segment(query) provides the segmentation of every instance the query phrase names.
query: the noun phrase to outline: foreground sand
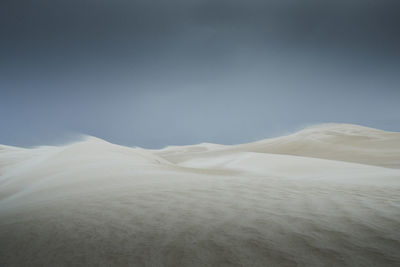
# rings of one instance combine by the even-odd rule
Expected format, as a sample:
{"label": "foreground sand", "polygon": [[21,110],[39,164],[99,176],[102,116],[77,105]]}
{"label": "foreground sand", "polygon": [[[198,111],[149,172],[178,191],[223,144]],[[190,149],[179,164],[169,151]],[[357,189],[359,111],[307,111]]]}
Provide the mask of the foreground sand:
{"label": "foreground sand", "polygon": [[309,128],[288,136],[235,146],[207,144],[151,150],[118,146],[93,137],[65,146],[28,149],[0,146],[0,266],[400,266],[400,133],[387,132],[354,125],[329,124]]}

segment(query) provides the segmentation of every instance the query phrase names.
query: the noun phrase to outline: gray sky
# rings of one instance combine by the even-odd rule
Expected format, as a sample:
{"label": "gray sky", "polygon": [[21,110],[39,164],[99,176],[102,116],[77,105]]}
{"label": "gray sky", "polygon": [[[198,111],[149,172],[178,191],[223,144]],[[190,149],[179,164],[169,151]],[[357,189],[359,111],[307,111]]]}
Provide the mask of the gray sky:
{"label": "gray sky", "polygon": [[0,2],[0,144],[28,146],[68,141],[80,134],[89,134],[120,144],[141,146],[149,148],[205,142],[228,144],[247,142],[287,133],[311,124],[326,122],[342,122],[353,123],[400,132],[400,30],[400,1],[380,0],[262,0],[173,0],[167,1],[145,0],[139,1],[117,0],[65,0],[9,1]]}

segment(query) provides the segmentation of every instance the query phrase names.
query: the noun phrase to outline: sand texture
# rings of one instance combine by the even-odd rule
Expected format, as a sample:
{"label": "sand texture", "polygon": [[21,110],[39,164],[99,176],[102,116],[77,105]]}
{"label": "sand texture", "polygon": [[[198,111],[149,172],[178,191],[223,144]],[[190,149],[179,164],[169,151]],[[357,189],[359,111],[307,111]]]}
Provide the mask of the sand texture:
{"label": "sand texture", "polygon": [[92,137],[68,145],[39,147],[27,149],[0,145],[0,266],[217,266],[400,266],[400,133],[383,131],[350,124],[327,124],[307,128],[291,135],[245,144],[229,146],[205,143],[191,146],[175,146],[157,150],[150,150],[120,146]]}

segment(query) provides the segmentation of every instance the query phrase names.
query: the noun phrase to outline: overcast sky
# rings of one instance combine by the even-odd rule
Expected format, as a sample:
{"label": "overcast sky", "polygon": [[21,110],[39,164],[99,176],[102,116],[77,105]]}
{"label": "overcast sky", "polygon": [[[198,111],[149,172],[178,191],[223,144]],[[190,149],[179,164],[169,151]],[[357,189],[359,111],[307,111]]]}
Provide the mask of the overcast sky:
{"label": "overcast sky", "polygon": [[165,1],[147,0],[39,0],[33,1],[3,0],[0,4],[0,144],[28,146],[63,142],[75,138],[76,134],[89,134],[120,144],[150,148],[206,142],[229,144],[247,142],[287,133],[312,124],[327,122],[355,123],[400,132],[400,2],[385,0],[172,0]]}

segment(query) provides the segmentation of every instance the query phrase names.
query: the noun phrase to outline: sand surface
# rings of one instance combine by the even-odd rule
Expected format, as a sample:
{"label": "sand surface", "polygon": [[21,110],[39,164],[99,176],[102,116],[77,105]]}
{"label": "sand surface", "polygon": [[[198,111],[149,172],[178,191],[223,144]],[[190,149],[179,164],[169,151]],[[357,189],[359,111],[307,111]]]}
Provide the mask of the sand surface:
{"label": "sand surface", "polygon": [[219,266],[400,266],[400,133],[388,132],[349,124],[327,124],[308,128],[290,135],[251,143],[231,146],[205,144],[150,150],[120,146],[92,137],[65,146],[50,146],[27,149],[0,145],[0,266]]}

